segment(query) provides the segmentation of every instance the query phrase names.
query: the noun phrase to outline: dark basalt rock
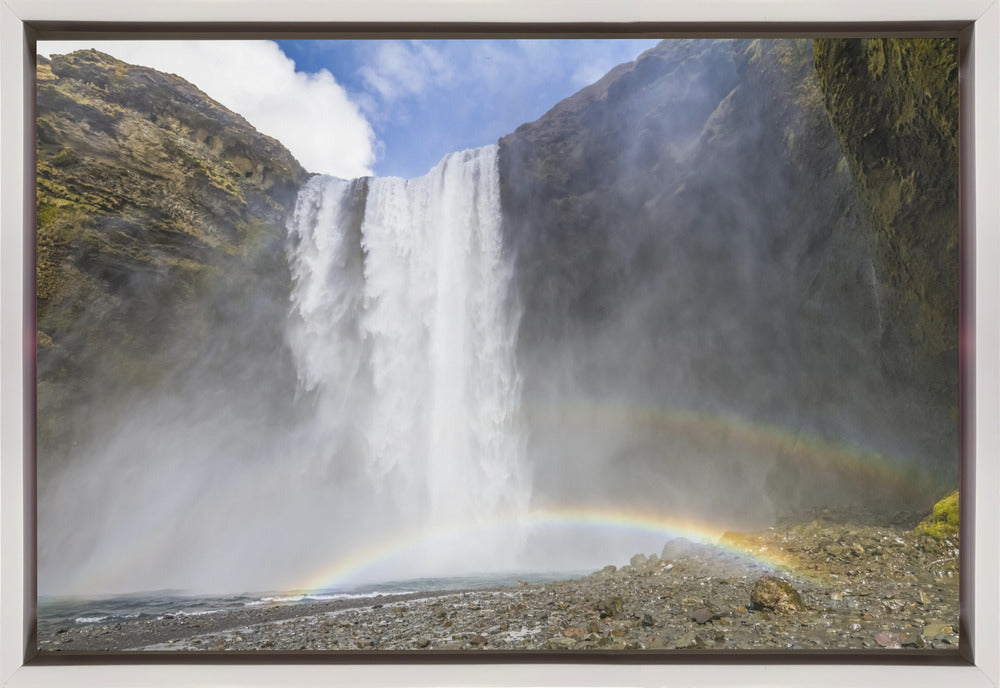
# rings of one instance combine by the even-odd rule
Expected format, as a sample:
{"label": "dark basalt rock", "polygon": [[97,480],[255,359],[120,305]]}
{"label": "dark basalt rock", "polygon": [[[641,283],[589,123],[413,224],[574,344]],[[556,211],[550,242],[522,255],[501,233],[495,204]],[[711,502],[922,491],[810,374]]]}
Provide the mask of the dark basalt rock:
{"label": "dark basalt rock", "polygon": [[[811,40],[664,41],[500,140],[501,193],[506,237],[516,261],[516,284],[523,310],[518,346],[526,400],[533,405],[583,399],[599,404],[639,398],[644,409],[690,409],[695,416],[735,417],[792,434],[797,442],[748,451],[746,434],[642,414],[598,415],[577,420],[583,427],[602,422],[603,442],[599,453],[586,446],[564,448],[568,421],[532,426],[530,450],[540,493],[578,496],[587,489],[559,466],[571,465],[602,486],[602,496],[658,508],[649,483],[669,484],[683,512],[760,521],[820,505],[877,504],[884,512],[926,507],[957,479],[957,269],[957,173],[948,151],[958,144],[949,69],[931,62],[928,48],[892,49],[877,77],[848,49],[823,41]],[[794,447],[809,436],[825,447],[847,444],[861,463],[892,463],[905,481],[866,481],[846,465]],[[921,144],[927,126],[936,130]]]}

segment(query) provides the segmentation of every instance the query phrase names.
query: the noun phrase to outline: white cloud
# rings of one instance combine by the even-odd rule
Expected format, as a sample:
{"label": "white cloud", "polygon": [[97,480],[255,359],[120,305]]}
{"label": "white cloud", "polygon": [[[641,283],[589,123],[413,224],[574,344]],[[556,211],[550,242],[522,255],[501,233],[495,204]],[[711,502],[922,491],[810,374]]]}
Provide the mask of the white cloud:
{"label": "white cloud", "polygon": [[371,175],[378,143],[370,123],[342,87],[326,69],[310,74],[295,72],[295,63],[272,41],[38,41],[38,52],[44,55],[62,54],[85,48],[94,48],[129,63],[145,66],[182,77],[228,108],[241,115],[258,130],[281,141],[307,170],[347,178]]}

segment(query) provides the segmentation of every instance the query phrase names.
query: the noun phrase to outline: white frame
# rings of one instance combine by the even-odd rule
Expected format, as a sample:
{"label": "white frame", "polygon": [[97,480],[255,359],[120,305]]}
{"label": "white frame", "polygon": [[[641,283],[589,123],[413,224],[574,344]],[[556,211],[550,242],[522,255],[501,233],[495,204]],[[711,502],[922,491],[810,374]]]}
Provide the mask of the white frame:
{"label": "white frame", "polygon": [[[3,603],[0,625],[0,686],[15,688],[34,686],[169,686],[173,687],[378,685],[423,686],[599,686],[618,685],[783,686],[950,686],[997,687],[1000,607],[998,557],[1000,422],[1000,69],[1000,12],[997,0],[802,0],[779,2],[772,0],[533,0],[346,0],[339,2],[247,0],[0,0],[0,280],[0,381],[0,593]],[[33,125],[29,73],[32,44],[27,25],[48,21],[133,22],[385,22],[479,22],[571,23],[694,22],[707,31],[713,23],[752,25],[763,32],[776,23],[864,23],[937,22],[965,25],[972,67],[962,78],[972,77],[973,108],[963,100],[963,126],[974,127],[974,151],[963,149],[966,162],[964,184],[966,223],[974,239],[975,253],[967,266],[974,283],[975,336],[969,351],[975,369],[974,413],[967,439],[975,457],[963,480],[964,496],[974,495],[973,580],[963,579],[974,592],[975,609],[963,609],[974,646],[974,663],[955,666],[826,663],[738,664],[565,663],[509,664],[231,664],[145,664],[24,666],[33,571],[26,572],[26,547],[32,546],[30,504],[24,456],[32,441],[24,426],[31,418],[24,396],[33,390],[30,344],[34,335],[26,329],[26,281],[32,273],[24,258],[33,150],[25,135]]]}

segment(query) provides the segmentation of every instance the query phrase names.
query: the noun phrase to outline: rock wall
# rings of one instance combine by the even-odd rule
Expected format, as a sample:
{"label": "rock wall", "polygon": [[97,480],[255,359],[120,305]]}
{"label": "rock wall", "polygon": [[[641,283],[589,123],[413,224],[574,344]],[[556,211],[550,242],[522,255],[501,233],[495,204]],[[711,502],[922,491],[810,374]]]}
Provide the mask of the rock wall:
{"label": "rock wall", "polygon": [[[932,504],[934,495],[957,476],[957,426],[954,413],[957,366],[934,368],[944,331],[957,332],[957,292],[931,279],[907,277],[906,264],[926,226],[912,226],[910,247],[886,240],[893,230],[870,212],[871,198],[884,192],[858,182],[859,162],[829,111],[829,79],[860,92],[868,86],[847,70],[827,79],[815,69],[812,40],[666,41],[501,140],[501,172],[505,222],[518,262],[518,282],[524,310],[521,345],[527,404],[564,405],[567,399],[606,406],[637,402],[648,410],[621,414],[601,452],[612,461],[587,460],[588,448],[574,447],[573,456],[553,457],[553,467],[578,460],[607,488],[648,502],[649,482],[662,485],[661,494],[695,501],[696,511],[711,511],[722,499],[734,512],[759,517],[767,498],[778,513],[828,503],[879,502],[887,509]],[[837,446],[896,476],[886,482],[859,479],[864,472],[831,455],[791,459],[799,440]],[[891,152],[899,138],[883,128],[870,141],[883,143],[883,177],[906,186],[912,160]],[[533,428],[534,454],[544,463],[566,433],[566,413],[558,426]],[[733,434],[732,447],[718,447],[718,428],[734,418],[771,438],[747,448],[747,432]],[[957,239],[957,215],[946,206],[934,207],[940,242]],[[561,471],[543,472],[539,485],[555,494],[580,488]],[[919,303],[941,330],[914,323],[896,303]],[[664,419],[681,411],[716,422],[650,422],[650,409]],[[944,120],[958,121],[929,82],[928,97]],[[950,168],[939,157],[927,159],[922,168],[946,175]],[[593,411],[585,422],[598,423],[603,412]],[[918,213],[919,194],[907,197]]]}
{"label": "rock wall", "polygon": [[[290,283],[284,257],[285,222],[306,173],[281,144],[255,131],[248,123],[178,77],[126,64],[96,51],[37,59],[37,291],[39,468],[44,471],[92,431],[97,412],[125,391],[179,388],[194,379],[237,389],[272,382],[279,396],[283,379],[291,379],[281,337]],[[240,352],[252,352],[259,366],[251,367]]]}
{"label": "rock wall", "polygon": [[816,67],[830,119],[841,141],[871,229],[875,237],[877,270],[884,284],[884,306],[890,314],[883,334],[885,345],[898,353],[884,362],[891,376],[907,379],[919,369],[926,385],[937,394],[957,399],[959,259],[958,208],[958,45],[954,39],[840,39],[815,42]]}

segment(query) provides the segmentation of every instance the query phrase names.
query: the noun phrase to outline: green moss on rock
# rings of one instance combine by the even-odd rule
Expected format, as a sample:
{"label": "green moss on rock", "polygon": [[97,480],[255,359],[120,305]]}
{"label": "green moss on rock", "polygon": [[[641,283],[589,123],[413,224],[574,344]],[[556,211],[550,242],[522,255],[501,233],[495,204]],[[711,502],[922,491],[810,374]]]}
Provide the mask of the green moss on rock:
{"label": "green moss on rock", "polygon": [[916,526],[913,532],[917,535],[925,535],[938,540],[953,536],[957,536],[959,532],[959,491],[955,490],[947,495],[935,504],[930,514]]}

